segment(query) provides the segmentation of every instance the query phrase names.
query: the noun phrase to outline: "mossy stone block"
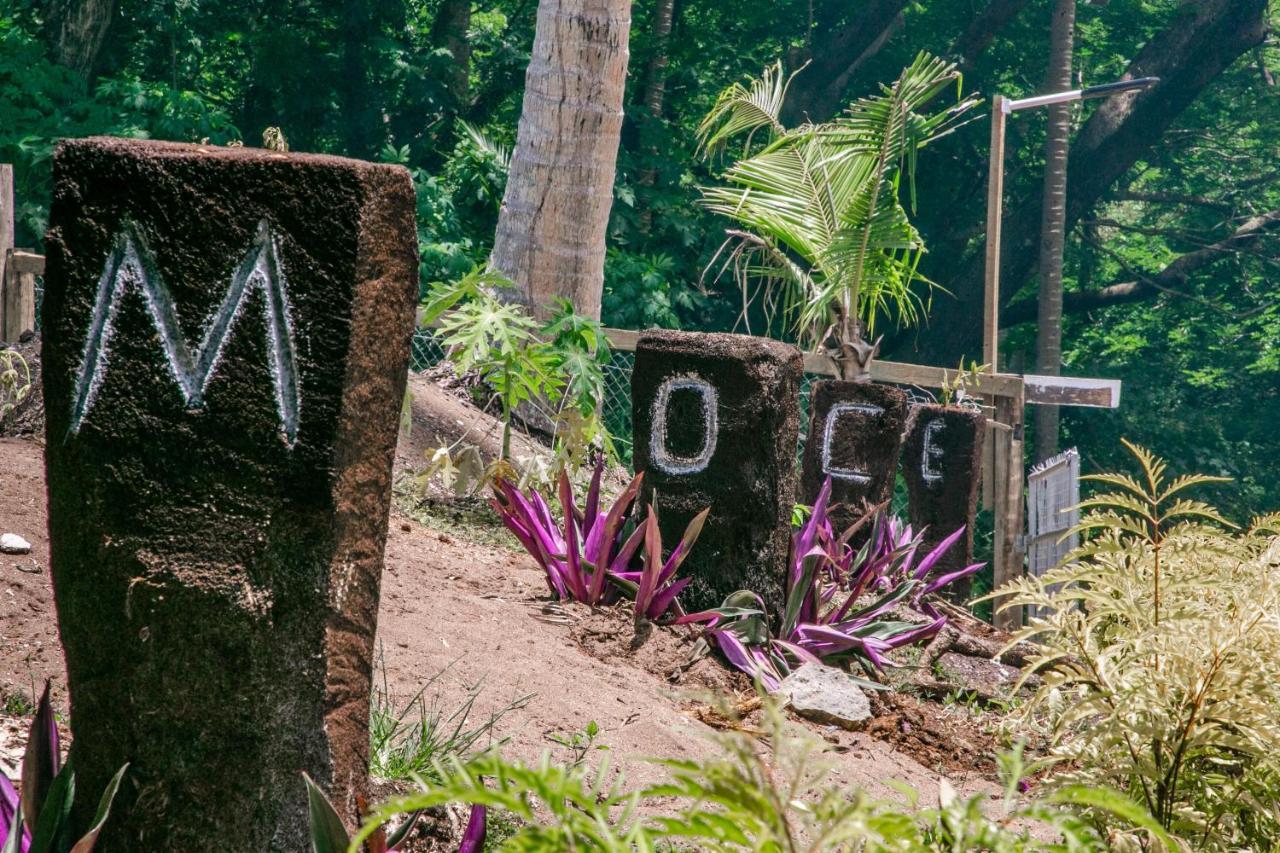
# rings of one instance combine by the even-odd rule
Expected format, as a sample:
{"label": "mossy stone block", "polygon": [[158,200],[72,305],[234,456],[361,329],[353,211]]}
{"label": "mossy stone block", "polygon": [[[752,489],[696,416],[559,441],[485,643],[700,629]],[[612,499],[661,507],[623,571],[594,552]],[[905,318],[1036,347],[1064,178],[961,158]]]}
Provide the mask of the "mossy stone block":
{"label": "mossy stone block", "polygon": [[632,381],[635,469],[645,472],[644,505],[657,505],[664,542],[669,549],[678,541],[690,519],[710,506],[708,522],[681,571],[694,579],[682,597],[687,608],[718,607],[726,596],[742,588],[757,591],[773,608],[781,605],[795,489],[795,460],[799,422],[798,396],[804,363],[798,348],[772,340],[735,334],[652,331],[639,338]]}
{"label": "mossy stone block", "polygon": [[347,823],[356,824],[356,796],[366,793],[371,670],[398,417],[403,397],[418,284],[413,185],[405,169],[330,157],[102,138],[63,141],[56,150],[42,321],[52,577],[67,668],[77,790],[75,822],[84,828],[107,781],[127,761],[130,768],[97,849],[106,853],[144,851],[310,851],[304,770],[328,791]]}

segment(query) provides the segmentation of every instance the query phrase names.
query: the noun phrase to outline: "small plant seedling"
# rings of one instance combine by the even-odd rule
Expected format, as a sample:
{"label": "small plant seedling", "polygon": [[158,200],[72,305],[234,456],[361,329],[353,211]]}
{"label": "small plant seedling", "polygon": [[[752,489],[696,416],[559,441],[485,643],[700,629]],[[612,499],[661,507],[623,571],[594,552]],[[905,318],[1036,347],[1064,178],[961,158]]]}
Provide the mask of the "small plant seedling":
{"label": "small plant seedling", "polygon": [[979,365],[976,360],[971,360],[967,368],[962,357],[954,376],[945,370],[941,394],[941,404],[945,406],[958,406],[968,408],[979,408],[979,403],[968,393],[971,386],[975,387],[980,384],[981,376],[988,371],[990,364]]}
{"label": "small plant seedling", "polygon": [[12,349],[2,349],[0,353],[0,419],[4,418],[31,392],[32,384],[30,368],[22,354]]}
{"label": "small plant seedling", "polygon": [[549,740],[565,748],[570,752],[572,759],[570,766],[577,767],[581,765],[589,753],[593,751],[605,751],[609,749],[608,745],[594,743],[601,731],[596,721],[592,720],[582,730],[566,734],[556,733],[551,733],[546,736]]}
{"label": "small plant seedling", "polygon": [[18,690],[4,693],[3,702],[0,706],[0,713],[10,716],[25,717],[33,715],[36,710],[36,706],[27,695]]}

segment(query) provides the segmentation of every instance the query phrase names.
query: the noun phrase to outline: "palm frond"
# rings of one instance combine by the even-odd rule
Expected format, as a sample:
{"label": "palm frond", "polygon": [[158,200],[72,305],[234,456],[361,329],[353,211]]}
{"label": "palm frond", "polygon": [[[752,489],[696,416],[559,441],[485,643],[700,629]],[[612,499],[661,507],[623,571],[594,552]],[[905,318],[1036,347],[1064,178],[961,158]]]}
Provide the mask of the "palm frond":
{"label": "palm frond", "polygon": [[745,84],[736,82],[721,92],[711,110],[700,124],[696,132],[700,150],[709,155],[722,150],[729,140],[743,133],[747,134],[745,147],[748,151],[754,134],[765,127],[774,135],[780,136],[786,132],[779,117],[787,89],[796,72],[784,79],[782,64],[778,61],[765,69],[760,77]]}
{"label": "palm frond", "polygon": [[[724,172],[725,185],[703,188],[702,204],[755,234],[788,259],[788,265],[807,264],[802,290],[788,286],[802,277],[766,275],[755,283],[765,292],[764,301],[783,306],[801,342],[821,340],[835,315],[860,318],[869,334],[881,316],[903,326],[919,323],[927,305],[917,286],[933,287],[918,271],[925,246],[902,201],[904,178],[913,196],[915,150],[940,135],[950,132],[975,102],[971,97],[948,110],[920,113],[946,87],[960,78],[954,64],[921,53],[894,83],[877,96],[861,99],[834,123],[784,130],[776,118],[786,89],[777,63],[752,85],[727,88],[698,131],[703,147],[716,147],[735,134],[769,127],[774,140]],[[770,292],[782,282],[783,293]]]}
{"label": "palm frond", "polygon": [[509,171],[511,156],[510,150],[505,146],[487,137],[478,129],[464,120],[459,120],[459,124],[472,145],[478,150],[487,154],[491,155],[504,172]]}

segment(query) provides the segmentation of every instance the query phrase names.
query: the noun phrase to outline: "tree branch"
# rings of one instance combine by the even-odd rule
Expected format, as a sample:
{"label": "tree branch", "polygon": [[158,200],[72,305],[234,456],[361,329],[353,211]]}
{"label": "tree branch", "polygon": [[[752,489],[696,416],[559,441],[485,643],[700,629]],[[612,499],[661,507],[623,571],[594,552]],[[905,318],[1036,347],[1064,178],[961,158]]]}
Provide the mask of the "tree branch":
{"label": "tree branch", "polygon": [[[1099,308],[1145,300],[1163,293],[1204,301],[1179,289],[1193,274],[1245,249],[1264,235],[1280,230],[1280,208],[1249,218],[1229,236],[1217,242],[1181,256],[1154,275],[1145,275],[1135,271],[1135,280],[1113,284],[1095,291],[1070,293],[1064,296],[1064,311],[1078,313]],[[1002,326],[1007,327],[1035,320],[1037,315],[1036,299],[1024,299],[1010,306],[1003,312]]]}
{"label": "tree branch", "polygon": [[842,26],[834,27],[835,12],[848,4],[835,3],[828,0],[828,7],[820,17],[818,29],[807,67],[797,75],[790,88],[784,110],[784,121],[789,126],[802,121],[824,122],[838,112],[853,75],[865,62],[877,54],[884,44],[903,24],[902,14],[908,0],[870,0]]}
{"label": "tree branch", "polygon": [[968,73],[972,68],[974,62],[992,42],[998,33],[1018,15],[1028,4],[1029,0],[991,0],[979,15],[973,18],[966,30],[951,46],[949,53],[956,58],[962,71]]}
{"label": "tree branch", "polygon": [[1229,202],[1204,196],[1179,193],[1157,192],[1148,192],[1131,190],[1112,193],[1111,198],[1117,201],[1135,201],[1153,203],[1203,207],[1216,210],[1230,211],[1234,208]]}

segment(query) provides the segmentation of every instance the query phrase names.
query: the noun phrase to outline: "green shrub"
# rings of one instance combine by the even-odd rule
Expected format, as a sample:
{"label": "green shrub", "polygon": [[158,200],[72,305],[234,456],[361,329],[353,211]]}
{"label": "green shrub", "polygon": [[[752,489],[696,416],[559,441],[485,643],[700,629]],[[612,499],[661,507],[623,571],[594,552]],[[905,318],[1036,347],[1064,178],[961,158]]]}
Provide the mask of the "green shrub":
{"label": "green shrub", "polygon": [[23,356],[14,349],[0,350],[0,421],[26,398],[32,387],[32,378],[30,368]]}
{"label": "green shrub", "polygon": [[[471,445],[460,442],[427,453],[431,463],[421,476],[424,482],[435,477],[461,493],[502,478],[527,484],[555,484],[561,471],[579,474],[599,451],[616,460],[614,444],[598,410],[606,394],[604,370],[610,359],[609,343],[599,322],[577,314],[569,301],[558,297],[545,323],[539,323],[521,304],[500,298],[498,293],[516,288],[510,278],[490,269],[475,268],[456,282],[434,284],[423,307],[422,324],[436,327],[440,342],[458,375],[476,375],[498,403],[503,427],[501,460],[471,477],[460,464]],[[553,453],[538,458],[513,460],[510,451],[512,419],[521,406],[536,410],[552,431]]]}
{"label": "green shrub", "polygon": [[1246,532],[1237,532],[1209,505],[1183,497],[1186,489],[1218,479],[1190,475],[1168,481],[1165,463],[1138,446],[1127,445],[1141,464],[1142,479],[1112,474],[1092,478],[1115,490],[1084,502],[1090,511],[1078,528],[1093,535],[1064,564],[1039,578],[1024,577],[996,594],[1008,596],[1001,606],[1045,608],[1020,635],[1041,643],[1044,652],[1027,667],[1044,679],[1018,722],[1047,725],[1052,744],[1050,760],[1060,768],[1050,785],[1111,785],[1145,805],[1162,826],[1197,850],[1271,849],[1280,832],[1280,540],[1275,537],[1280,517],[1259,520]]}
{"label": "green shrub", "polygon": [[[1116,820],[1147,825],[1157,839],[1161,834],[1149,816],[1122,796],[1099,789],[1063,788],[1046,801],[1022,802],[1017,793],[1023,764],[1017,752],[1002,758],[1006,794],[1000,803],[983,796],[961,799],[944,782],[935,807],[918,807],[914,793],[906,805],[879,802],[836,780],[829,745],[785,720],[779,705],[766,698],[762,737],[739,728],[711,734],[721,753],[707,761],[665,760],[669,780],[641,791],[626,791],[622,778],[603,761],[594,768],[578,761],[568,766],[553,764],[547,754],[535,766],[505,761],[494,751],[467,763],[456,760],[437,762],[434,782],[419,779],[423,791],[391,801],[376,809],[349,849],[356,853],[359,844],[394,816],[455,801],[511,813],[519,825],[500,849],[515,851],[646,851],[688,846],[703,851],[970,851],[1104,850],[1105,844],[1092,825],[1073,808],[1081,805],[1113,815]],[[665,816],[652,818],[640,816],[641,806]]]}

